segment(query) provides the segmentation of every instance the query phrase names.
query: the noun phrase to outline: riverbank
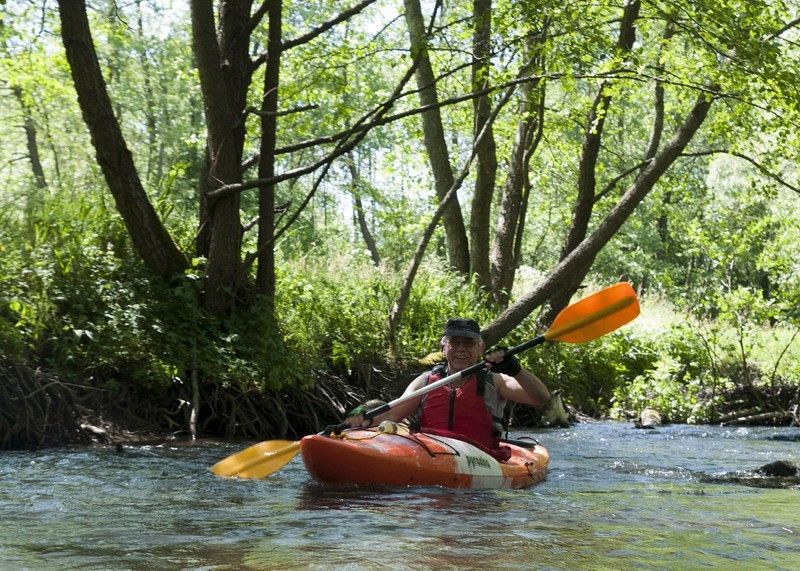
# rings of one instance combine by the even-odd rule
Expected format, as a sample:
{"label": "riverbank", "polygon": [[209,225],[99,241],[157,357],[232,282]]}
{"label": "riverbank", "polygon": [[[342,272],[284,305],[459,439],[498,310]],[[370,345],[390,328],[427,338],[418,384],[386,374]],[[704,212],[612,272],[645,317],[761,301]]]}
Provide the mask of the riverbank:
{"label": "riverbank", "polygon": [[[150,387],[141,383],[109,383],[92,385],[64,382],[54,373],[0,358],[0,449],[32,449],[73,444],[140,444],[192,438],[192,391],[183,383],[173,383],[165,389]],[[269,391],[211,384],[199,385],[195,436],[245,440],[257,440],[273,437],[297,437],[318,431],[326,425],[340,421],[346,411],[370,397],[379,396],[389,400],[401,392],[406,379],[417,375],[417,370],[400,370],[373,377],[370,391],[352,385],[352,380],[329,372],[316,371],[314,385],[291,390]],[[728,426],[787,426],[799,424],[797,394],[786,393],[781,400],[775,399],[769,387],[758,390],[751,383],[746,391],[736,387],[729,393],[715,393],[714,421],[700,424]],[[541,410],[519,405],[512,408],[512,424],[526,428],[566,426],[610,417],[573,406],[570,393],[565,389],[553,388],[553,402]],[[687,418],[675,417],[672,410],[661,410],[646,404],[639,409],[626,409],[614,419],[634,423],[645,408],[655,408],[664,423],[685,423]],[[710,406],[700,402],[697,407]]]}

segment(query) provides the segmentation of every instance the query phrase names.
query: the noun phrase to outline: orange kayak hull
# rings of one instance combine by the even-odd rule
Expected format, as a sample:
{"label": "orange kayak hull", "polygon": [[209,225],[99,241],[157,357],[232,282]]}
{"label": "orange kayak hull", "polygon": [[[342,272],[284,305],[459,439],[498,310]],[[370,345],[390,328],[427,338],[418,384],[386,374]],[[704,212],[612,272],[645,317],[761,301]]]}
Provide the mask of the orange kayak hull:
{"label": "orange kayak hull", "polygon": [[513,456],[506,462],[499,462],[484,451],[466,442],[451,438],[404,431],[394,434],[386,434],[373,429],[346,430],[340,435],[313,435],[304,437],[299,444],[306,469],[313,478],[323,483],[343,485],[437,486],[472,489],[525,488],[545,479],[549,462],[549,453],[539,444],[523,447],[504,442],[511,450]]}

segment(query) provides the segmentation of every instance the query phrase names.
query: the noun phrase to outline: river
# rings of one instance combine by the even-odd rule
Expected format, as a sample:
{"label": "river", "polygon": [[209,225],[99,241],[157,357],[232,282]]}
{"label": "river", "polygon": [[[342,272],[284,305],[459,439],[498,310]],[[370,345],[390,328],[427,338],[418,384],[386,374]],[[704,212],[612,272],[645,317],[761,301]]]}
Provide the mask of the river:
{"label": "river", "polygon": [[551,452],[551,469],[545,482],[526,490],[471,491],[430,488],[370,489],[336,489],[321,487],[309,479],[299,457],[265,481],[227,480],[210,475],[206,467],[246,445],[203,441],[195,444],[129,447],[119,454],[111,446],[0,453],[0,566],[4,569],[493,569],[800,569],[800,488],[766,489],[731,483],[707,483],[704,478],[753,469],[776,459],[800,463],[797,428],[732,428],[674,425],[647,432],[621,423],[600,422],[532,433],[512,432],[511,436],[535,435]]}

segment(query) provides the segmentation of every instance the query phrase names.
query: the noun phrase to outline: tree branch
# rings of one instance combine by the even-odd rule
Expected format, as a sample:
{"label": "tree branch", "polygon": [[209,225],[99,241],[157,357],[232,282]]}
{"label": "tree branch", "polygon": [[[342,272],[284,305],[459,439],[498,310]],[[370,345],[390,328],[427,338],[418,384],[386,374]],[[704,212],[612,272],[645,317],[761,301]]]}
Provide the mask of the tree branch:
{"label": "tree branch", "polygon": [[[660,151],[636,179],[605,218],[590,235],[585,238],[569,255],[562,259],[540,283],[531,291],[523,296],[482,331],[483,338],[488,346],[494,345],[561,288],[564,282],[570,278],[572,273],[584,267],[587,272],[597,255],[619,230],[664,173],[680,155],[703,123],[714,100],[701,94],[693,107],[668,143]],[[715,86],[708,86],[712,92]]]}
{"label": "tree branch", "polygon": [[650,163],[652,159],[648,159],[640,162],[622,172],[613,179],[599,192],[598,192],[594,198],[593,204],[597,204],[603,198],[614,189],[619,182],[626,177],[634,172],[644,168]]}
{"label": "tree branch", "polygon": [[768,35],[768,39],[774,39],[780,36],[787,31],[791,29],[800,25],[800,17],[798,17],[784,25],[784,26],[769,36]]}
{"label": "tree branch", "polygon": [[[373,122],[362,125],[360,129],[369,129],[422,113],[434,109],[467,101],[485,95],[527,82],[537,82],[545,79],[554,80],[563,78],[566,74],[562,73],[534,75],[521,77],[480,90],[449,98],[434,104],[422,106],[385,117],[380,122]],[[276,154],[284,154],[327,143],[332,143],[351,134],[353,127],[341,132],[311,140],[303,141],[276,149]],[[577,79],[603,79],[631,70],[616,70],[607,73],[599,74],[574,75],[570,76]],[[400,94],[401,98],[417,93],[419,89]]]}
{"label": "tree branch", "polygon": [[[282,227],[274,233],[270,239],[259,245],[257,251],[247,256],[243,264],[242,275],[246,273],[251,265],[262,251],[273,244],[283,235],[299,216],[316,193],[322,181],[336,158],[343,155],[353,149],[368,134],[369,130],[353,129],[354,138],[349,141],[345,140],[339,143],[335,149],[324,159],[310,166],[290,172],[305,170],[305,174],[315,171],[320,165],[324,169],[303,201]],[[407,83],[413,76],[419,63],[419,58],[415,58],[411,65],[388,100],[375,111],[378,119],[390,109]],[[282,175],[259,181],[253,181],[240,185],[228,185],[228,188],[235,186],[243,187],[257,182],[254,186],[259,186],[263,184],[273,184],[292,177]],[[244,188],[237,188],[226,192],[236,192]],[[371,113],[362,118],[362,123]],[[220,187],[216,192],[226,187]]]}
{"label": "tree branch", "polygon": [[[299,151],[311,147],[338,141],[360,133],[366,134],[371,129],[433,109],[466,101],[485,94],[516,86],[528,82],[557,79],[564,77],[564,73],[554,73],[521,77],[485,89],[454,97],[433,104],[420,107],[392,115],[383,115],[374,110],[367,112],[364,117],[352,127],[336,134],[283,147],[276,148],[275,155]],[[310,165],[289,171],[268,179],[258,179],[219,187],[207,193],[208,198],[218,198],[229,194],[257,187],[262,184],[276,183],[300,177],[313,171],[331,160],[331,154]],[[630,70],[615,70],[608,73],[580,75],[573,75],[570,77],[585,79],[604,79]],[[377,108],[390,107],[400,99],[417,92],[416,90],[393,95]],[[374,120],[366,122],[365,117],[376,116]],[[338,153],[332,158],[336,158],[343,153]],[[694,86],[703,92],[702,87]],[[249,159],[247,165],[252,164]],[[632,77],[626,79],[638,79]]]}
{"label": "tree branch", "polygon": [[330,29],[336,25],[363,11],[368,6],[376,2],[376,0],[363,0],[360,3],[342,12],[338,16],[305,34],[304,35],[284,43],[283,49],[287,50],[302,44],[307,43]]}
{"label": "tree branch", "polygon": [[430,221],[426,227],[416,249],[414,257],[404,279],[400,294],[391,309],[388,317],[389,337],[391,350],[396,352],[396,330],[407,302],[410,296],[412,285],[428,244],[450,200],[454,197],[469,173],[472,162],[476,155],[481,141],[489,130],[489,126],[493,124],[500,110],[509,102],[516,88],[516,84],[509,88],[507,92],[484,124],[480,132],[474,141],[470,155],[461,171],[457,175],[451,187],[440,202]]}
{"label": "tree branch", "polygon": [[754,166],[763,174],[774,181],[800,195],[800,187],[793,185],[751,157],[742,153],[725,149],[708,149],[710,150],[687,153],[683,153],[682,156],[691,157],[707,156],[715,154],[727,154],[739,158],[748,162]]}
{"label": "tree branch", "polygon": [[261,22],[268,11],[271,5],[274,0],[264,0],[255,12],[251,16],[243,33],[247,37],[249,37],[255,29]]}

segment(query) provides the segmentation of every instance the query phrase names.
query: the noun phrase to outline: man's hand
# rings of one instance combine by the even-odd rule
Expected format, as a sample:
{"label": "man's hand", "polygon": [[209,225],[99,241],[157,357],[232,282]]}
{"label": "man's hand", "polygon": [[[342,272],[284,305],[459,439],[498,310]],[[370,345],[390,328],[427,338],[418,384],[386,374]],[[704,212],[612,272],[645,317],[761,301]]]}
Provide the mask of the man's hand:
{"label": "man's hand", "polygon": [[485,355],[485,360],[491,364],[491,371],[504,374],[514,377],[522,370],[521,366],[515,355],[506,356],[507,347],[497,347]]}
{"label": "man's hand", "polygon": [[364,415],[369,411],[370,411],[386,404],[384,401],[377,399],[373,399],[357,406],[346,414],[345,422],[349,424],[351,428],[365,428],[372,425],[372,419],[367,420]]}
{"label": "man's hand", "polygon": [[357,406],[346,414],[345,422],[352,428],[367,427],[372,423],[364,418],[364,414],[367,410],[364,404],[362,404]]}

